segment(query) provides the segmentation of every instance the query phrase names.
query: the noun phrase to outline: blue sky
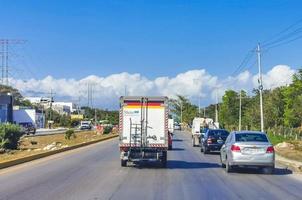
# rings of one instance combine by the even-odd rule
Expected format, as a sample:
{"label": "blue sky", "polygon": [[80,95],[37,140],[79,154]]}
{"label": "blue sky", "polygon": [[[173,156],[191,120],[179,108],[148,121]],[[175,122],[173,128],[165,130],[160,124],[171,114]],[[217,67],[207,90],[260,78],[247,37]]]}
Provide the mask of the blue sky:
{"label": "blue sky", "polygon": [[[0,0],[0,20],[1,24],[0,38],[14,38],[27,40],[26,44],[12,48],[20,56],[12,59],[19,60],[15,65],[16,71],[11,73],[21,79],[35,78],[42,79],[49,75],[57,79],[66,78],[81,79],[90,75],[94,75],[104,77],[121,72],[138,73],[149,79],[164,76],[172,77],[190,70],[199,69],[205,69],[209,74],[222,78],[229,76],[237,67],[248,51],[259,42],[268,39],[278,32],[301,18],[302,1],[296,0],[272,0],[220,1],[206,0],[194,1],[166,0],[158,1],[128,0],[94,1],[64,0],[50,1],[30,0],[22,1]],[[288,65],[295,69],[301,66],[301,40],[273,49],[262,56],[264,72],[268,71],[274,66],[280,64]],[[254,67],[250,71],[254,74],[258,69]]]}
{"label": "blue sky", "polygon": [[[172,76],[190,69],[205,68],[211,73],[221,76],[226,76],[237,67],[247,51],[259,41],[264,40],[302,17],[301,11],[302,1],[267,0],[233,1],[126,1],[91,1],[63,1],[34,1],[28,0],[20,1],[1,0],[0,20],[1,20],[0,38],[17,38],[26,39],[24,56],[30,55],[31,59],[28,64],[37,76],[41,78],[47,75],[58,77],[82,78],[87,75],[93,74],[105,76],[113,73],[126,72],[133,73],[138,72],[150,78],[163,75]],[[300,52],[301,42],[296,42],[272,52],[264,62],[266,70],[279,63],[295,66],[301,65],[299,56]],[[19,54],[24,52],[19,50]]]}

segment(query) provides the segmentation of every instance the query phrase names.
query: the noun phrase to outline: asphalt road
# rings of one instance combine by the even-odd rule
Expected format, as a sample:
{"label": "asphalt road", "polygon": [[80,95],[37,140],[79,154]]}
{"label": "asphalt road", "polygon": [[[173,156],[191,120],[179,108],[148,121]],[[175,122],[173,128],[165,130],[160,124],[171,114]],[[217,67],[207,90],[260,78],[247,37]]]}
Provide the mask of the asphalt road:
{"label": "asphalt road", "polygon": [[168,152],[168,167],[164,169],[151,165],[136,167],[121,168],[120,164],[117,139],[107,141],[73,151],[59,154],[46,158],[6,169],[0,171],[0,199],[29,200],[36,200],[49,199],[53,200],[68,199],[90,200],[107,199],[171,199],[175,200],[192,199],[287,199],[302,199],[302,177],[280,167],[274,175],[264,175],[255,170],[241,170],[235,173],[228,174],[220,167],[218,154],[206,155],[201,154],[198,147],[191,147],[190,134],[176,132],[174,139],[174,150]]}

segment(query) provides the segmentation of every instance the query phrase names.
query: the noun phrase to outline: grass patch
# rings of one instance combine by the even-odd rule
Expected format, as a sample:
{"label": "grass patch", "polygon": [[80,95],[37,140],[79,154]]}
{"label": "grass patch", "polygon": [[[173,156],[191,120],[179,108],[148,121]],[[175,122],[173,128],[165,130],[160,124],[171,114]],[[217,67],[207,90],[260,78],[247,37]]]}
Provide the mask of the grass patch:
{"label": "grass patch", "polygon": [[284,136],[277,135],[271,134],[273,133],[268,133],[268,136],[272,144],[275,145],[279,143],[286,142],[290,141],[288,140],[290,139],[284,138]]}

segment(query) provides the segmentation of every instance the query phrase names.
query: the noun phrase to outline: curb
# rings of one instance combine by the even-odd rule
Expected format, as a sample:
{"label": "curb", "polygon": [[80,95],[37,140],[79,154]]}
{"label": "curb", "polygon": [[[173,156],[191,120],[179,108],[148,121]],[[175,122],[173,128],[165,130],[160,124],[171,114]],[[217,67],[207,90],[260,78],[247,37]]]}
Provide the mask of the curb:
{"label": "curb", "polygon": [[278,154],[276,154],[276,161],[277,163],[286,167],[294,172],[299,173],[301,173],[302,171],[302,163],[301,163],[297,161],[291,160],[282,156],[281,156]]}
{"label": "curb", "polygon": [[16,165],[31,161],[42,158],[59,153],[75,149],[93,144],[103,141],[111,139],[120,136],[118,135],[110,135],[110,136],[102,138],[97,140],[91,141],[84,143],[79,144],[61,149],[45,152],[38,154],[33,155],[18,159],[0,163],[0,169],[7,168]]}

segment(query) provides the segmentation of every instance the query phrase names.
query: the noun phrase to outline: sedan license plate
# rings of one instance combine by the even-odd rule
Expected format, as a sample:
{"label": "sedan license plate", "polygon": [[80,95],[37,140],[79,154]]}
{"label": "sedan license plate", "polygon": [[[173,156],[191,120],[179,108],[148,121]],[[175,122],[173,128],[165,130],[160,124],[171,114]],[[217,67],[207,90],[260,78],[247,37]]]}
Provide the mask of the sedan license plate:
{"label": "sedan license plate", "polygon": [[250,154],[256,154],[263,153],[263,151],[264,153],[263,148],[245,148],[243,152],[243,153]]}

